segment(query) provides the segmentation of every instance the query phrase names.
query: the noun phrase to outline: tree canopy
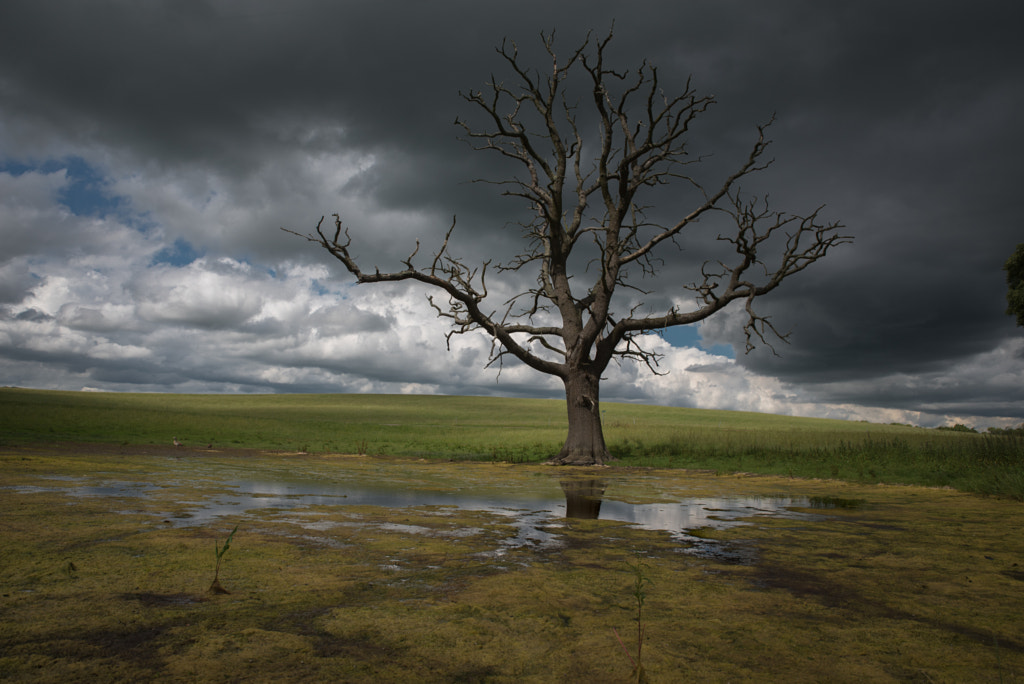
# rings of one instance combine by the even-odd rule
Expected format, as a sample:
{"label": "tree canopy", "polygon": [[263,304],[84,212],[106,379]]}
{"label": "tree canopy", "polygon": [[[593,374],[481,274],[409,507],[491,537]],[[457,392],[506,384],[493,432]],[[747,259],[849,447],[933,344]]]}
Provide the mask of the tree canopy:
{"label": "tree canopy", "polygon": [[[656,66],[645,60],[632,70],[615,69],[605,63],[612,32],[600,40],[589,36],[577,49],[559,56],[553,35],[541,35],[550,66],[543,73],[526,65],[515,42],[505,40],[496,51],[513,79],[508,82],[493,77],[485,88],[461,93],[483,123],[455,122],[474,149],[504,156],[520,170],[510,178],[486,181],[502,186],[504,194],[525,203],[532,218],[522,223],[523,246],[519,254],[505,263],[469,264],[453,252],[456,224],[453,220],[439,249],[418,264],[419,242],[397,271],[364,270],[354,255],[349,230],[335,213],[332,229],[324,226],[324,218],[306,238],[326,249],[362,284],[402,281],[421,282],[442,297],[427,297],[438,315],[451,321],[451,335],[482,329],[494,340],[491,363],[510,356],[540,372],[559,377],[565,384],[569,425],[567,443],[553,461],[562,464],[602,464],[608,457],[600,421],[599,382],[610,361],[630,358],[657,372],[657,355],[644,347],[642,335],[704,320],[738,301],[744,306],[746,349],[787,337],[755,309],[754,302],[852,238],[840,233],[841,223],[820,219],[821,207],[802,215],[771,210],[766,196],[743,195],[739,181],[767,167],[768,123],[758,126],[748,155],[714,184],[708,184],[692,172],[706,160],[690,151],[691,124],[714,104],[714,97],[698,94],[688,81],[675,96],[663,91]],[[690,300],[688,308],[675,304],[649,313],[644,281],[653,278],[664,264],[662,251],[675,247],[704,219],[727,216],[731,231],[717,235],[728,253],[708,257],[687,282],[670,284],[672,301]],[[488,299],[488,278],[530,273],[534,284],[498,305]],[[655,220],[650,203],[657,188],[679,188],[657,215],[673,214],[671,221]]]}

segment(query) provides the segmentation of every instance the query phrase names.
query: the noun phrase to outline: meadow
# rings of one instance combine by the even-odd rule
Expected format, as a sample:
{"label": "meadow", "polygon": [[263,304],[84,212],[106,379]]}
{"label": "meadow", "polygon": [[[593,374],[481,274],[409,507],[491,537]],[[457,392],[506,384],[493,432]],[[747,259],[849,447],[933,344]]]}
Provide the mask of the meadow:
{"label": "meadow", "polygon": [[[62,392],[0,388],[0,443],[83,442],[129,445],[170,445],[175,438],[188,447],[242,448],[293,452],[383,455],[448,460],[504,461],[522,463],[543,462],[560,449],[567,427],[563,400],[407,395],[203,395]],[[867,483],[894,483],[952,487],[962,491],[1024,500],[1024,439],[1019,435],[996,435],[750,413],[611,403],[602,403],[603,420],[608,447],[620,466],[702,469],[722,473],[744,472]]]}

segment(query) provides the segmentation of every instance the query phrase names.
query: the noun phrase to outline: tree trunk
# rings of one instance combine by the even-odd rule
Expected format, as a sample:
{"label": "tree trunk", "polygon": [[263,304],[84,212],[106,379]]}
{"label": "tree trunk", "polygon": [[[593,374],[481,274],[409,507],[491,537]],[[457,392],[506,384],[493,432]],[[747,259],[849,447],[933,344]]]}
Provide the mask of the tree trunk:
{"label": "tree trunk", "polygon": [[560,465],[601,465],[611,458],[605,444],[602,430],[599,397],[599,376],[583,370],[574,370],[564,380],[566,392],[568,419],[568,435],[561,452],[549,462]]}
{"label": "tree trunk", "polygon": [[598,519],[603,495],[606,489],[606,482],[602,479],[577,479],[563,479],[560,483],[566,498],[566,518],[591,519]]}

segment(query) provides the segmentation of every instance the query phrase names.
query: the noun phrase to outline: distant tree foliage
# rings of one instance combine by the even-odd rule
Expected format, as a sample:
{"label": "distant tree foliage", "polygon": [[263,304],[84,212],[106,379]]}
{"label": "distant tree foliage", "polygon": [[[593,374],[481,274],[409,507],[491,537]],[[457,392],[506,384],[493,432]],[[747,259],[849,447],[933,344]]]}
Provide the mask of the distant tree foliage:
{"label": "distant tree foliage", "polygon": [[961,423],[958,423],[952,426],[940,426],[936,429],[942,431],[962,432],[977,433],[977,430]]}
{"label": "distant tree foliage", "polygon": [[989,427],[987,433],[992,435],[1009,436],[1024,437],[1024,424],[1023,424],[1015,428],[1003,428]]}
{"label": "distant tree foliage", "polygon": [[1008,259],[1003,268],[1007,273],[1007,282],[1008,288],[1007,297],[1008,307],[1005,313],[1016,317],[1017,326],[1024,326],[1024,242],[1017,245],[1016,249],[1012,256]]}

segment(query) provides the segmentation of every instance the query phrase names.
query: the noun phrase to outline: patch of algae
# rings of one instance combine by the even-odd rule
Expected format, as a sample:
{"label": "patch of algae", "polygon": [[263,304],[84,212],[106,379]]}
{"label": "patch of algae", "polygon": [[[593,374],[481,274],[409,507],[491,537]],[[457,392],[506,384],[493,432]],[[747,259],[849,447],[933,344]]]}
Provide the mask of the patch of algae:
{"label": "patch of algae", "polygon": [[[645,608],[644,668],[651,681],[1012,681],[1024,675],[1024,505],[946,490],[655,471],[603,473],[637,499],[652,488],[651,497],[737,495],[802,497],[865,502],[859,507],[816,509],[814,519],[758,518],[748,526],[701,531],[701,543],[744,544],[754,561],[746,565],[693,554],[667,534],[607,521],[568,519],[550,529],[558,544],[505,546],[516,533],[506,516],[441,506],[389,510],[372,506],[312,506],[231,516],[202,527],[184,527],[166,522],[170,504],[194,494],[159,457],[112,454],[20,454],[7,451],[0,456],[0,679],[23,681],[398,681],[581,682],[626,681],[632,668],[611,631],[616,628],[628,645],[637,633],[628,562],[641,552],[650,581]],[[439,487],[462,477],[498,488],[533,482],[556,492],[558,472],[538,466],[504,466],[430,465]],[[146,497],[75,497],[53,485],[53,475],[88,479],[98,473],[107,479],[144,481],[157,487]],[[316,471],[353,463],[354,476],[417,478],[419,466],[407,462],[289,457],[287,467]],[[227,595],[206,594],[213,570],[215,546],[236,524],[240,525],[220,572]],[[283,468],[281,458],[262,456],[245,461],[250,468]]]}

